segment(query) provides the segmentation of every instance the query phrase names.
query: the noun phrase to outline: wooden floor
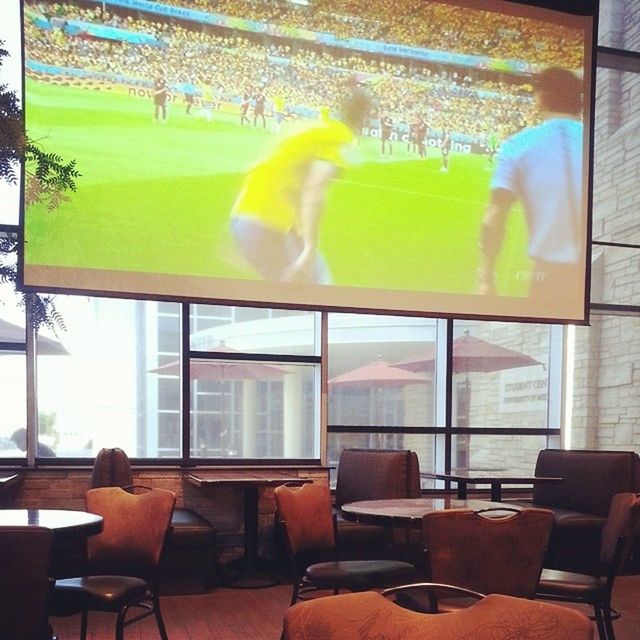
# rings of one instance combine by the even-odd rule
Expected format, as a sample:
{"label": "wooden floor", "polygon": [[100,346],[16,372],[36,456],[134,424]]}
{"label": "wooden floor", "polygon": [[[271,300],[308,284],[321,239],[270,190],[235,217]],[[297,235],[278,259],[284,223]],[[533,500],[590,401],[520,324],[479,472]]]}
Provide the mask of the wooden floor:
{"label": "wooden floor", "polygon": [[[168,595],[161,598],[162,609],[170,640],[278,640],[280,636],[282,619],[290,598],[291,588],[288,584],[265,589],[247,590],[223,588],[212,589],[209,593],[200,595]],[[615,622],[616,640],[640,640],[640,576],[618,578],[613,603],[622,613],[621,618]],[[89,639],[94,640],[112,640],[114,633],[114,615],[92,612],[89,623]],[[125,635],[126,640],[155,640],[159,637],[153,620],[148,618],[127,628]],[[75,616],[67,618],[55,618],[51,621],[60,640],[76,640],[79,635],[79,617]]]}

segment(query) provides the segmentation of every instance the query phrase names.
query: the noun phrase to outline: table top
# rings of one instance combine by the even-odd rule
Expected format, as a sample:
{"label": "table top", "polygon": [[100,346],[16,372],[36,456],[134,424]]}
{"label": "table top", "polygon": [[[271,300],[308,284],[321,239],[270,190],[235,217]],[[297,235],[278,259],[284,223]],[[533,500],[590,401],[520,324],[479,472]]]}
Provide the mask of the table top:
{"label": "table top", "polygon": [[478,470],[439,472],[424,471],[419,474],[424,478],[434,478],[438,480],[449,480],[470,482],[472,484],[475,482],[501,482],[504,484],[544,484],[556,482],[562,482],[562,478],[547,476],[538,476],[527,474],[519,473],[505,469],[478,469]]}
{"label": "table top", "polygon": [[459,509],[470,509],[474,510],[489,509],[498,509],[503,513],[501,514],[496,511],[496,515],[506,515],[514,510],[520,510],[518,506],[506,505],[504,503],[473,499],[469,500],[462,500],[449,497],[439,497],[435,498],[410,498],[362,501],[345,504],[340,508],[346,519],[364,522],[389,524],[395,521],[401,521],[405,524],[420,522],[425,514],[436,510]]}
{"label": "table top", "polygon": [[275,486],[285,484],[303,484],[312,482],[312,479],[299,477],[285,471],[281,471],[267,470],[263,471],[238,469],[239,470],[228,470],[210,471],[199,473],[191,473],[186,475],[185,478],[190,483],[200,487],[217,486],[266,486],[270,485]]}
{"label": "table top", "polygon": [[87,537],[101,532],[103,525],[103,517],[82,511],[49,509],[0,509],[0,526],[41,526],[53,530],[55,540],[66,540]]}
{"label": "table top", "polygon": [[519,473],[507,470],[477,470],[457,471],[453,470],[450,472],[420,472],[421,477],[454,481],[465,481],[471,483],[481,483],[500,482],[504,484],[542,484],[562,482],[563,477],[553,477],[529,475]]}
{"label": "table top", "polygon": [[22,480],[22,474],[18,473],[13,473],[11,474],[4,474],[0,475],[0,490],[4,489],[17,483]]}

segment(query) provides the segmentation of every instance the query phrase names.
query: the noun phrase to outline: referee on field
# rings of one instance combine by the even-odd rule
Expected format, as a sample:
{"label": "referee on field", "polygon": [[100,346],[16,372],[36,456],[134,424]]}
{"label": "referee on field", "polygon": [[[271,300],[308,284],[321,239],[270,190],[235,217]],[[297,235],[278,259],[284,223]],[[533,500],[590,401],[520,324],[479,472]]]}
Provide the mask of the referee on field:
{"label": "referee on field", "polygon": [[496,294],[495,263],[503,243],[507,216],[516,201],[522,202],[528,230],[528,255],[533,264],[530,271],[518,271],[514,276],[529,283],[529,297],[541,305],[558,303],[571,295],[582,275],[585,230],[582,209],[582,166],[583,162],[582,83],[572,71],[555,67],[541,72],[535,80],[535,94],[542,121],[539,125],[526,128],[506,140],[500,148],[491,182],[491,194],[485,213],[480,236],[480,261],[478,275],[478,294]]}

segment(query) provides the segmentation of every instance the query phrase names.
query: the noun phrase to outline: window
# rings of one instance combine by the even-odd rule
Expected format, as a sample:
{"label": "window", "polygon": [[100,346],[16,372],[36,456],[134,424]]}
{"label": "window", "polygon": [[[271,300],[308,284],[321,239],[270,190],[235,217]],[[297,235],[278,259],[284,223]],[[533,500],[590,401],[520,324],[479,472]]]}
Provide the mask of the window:
{"label": "window", "polygon": [[191,309],[190,406],[190,429],[191,457],[198,459],[320,459],[319,382],[320,372],[318,334],[319,314],[263,309],[193,305]]}

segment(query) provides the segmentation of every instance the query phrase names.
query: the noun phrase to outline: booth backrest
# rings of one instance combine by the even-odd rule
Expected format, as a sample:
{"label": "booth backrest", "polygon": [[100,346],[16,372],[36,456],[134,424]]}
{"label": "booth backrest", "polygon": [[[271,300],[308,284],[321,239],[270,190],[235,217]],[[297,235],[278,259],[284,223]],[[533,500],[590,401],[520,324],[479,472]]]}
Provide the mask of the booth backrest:
{"label": "booth backrest", "polygon": [[534,475],[541,476],[562,477],[564,482],[544,485],[535,485],[533,493],[533,503],[537,506],[554,507],[598,515],[606,518],[613,497],[616,493],[640,491],[640,459],[637,453],[628,451],[565,450],[556,449],[546,449],[539,452]]}
{"label": "booth backrest", "polygon": [[420,485],[418,459],[416,453],[408,450],[344,449],[340,457],[336,484],[335,503],[336,507],[340,507],[344,504],[356,501],[365,500],[420,497]]}
{"label": "booth backrest", "polygon": [[91,487],[95,488],[115,486],[120,487],[125,487],[133,485],[133,476],[129,459],[125,451],[120,448],[102,448],[96,456],[93,468]]}

